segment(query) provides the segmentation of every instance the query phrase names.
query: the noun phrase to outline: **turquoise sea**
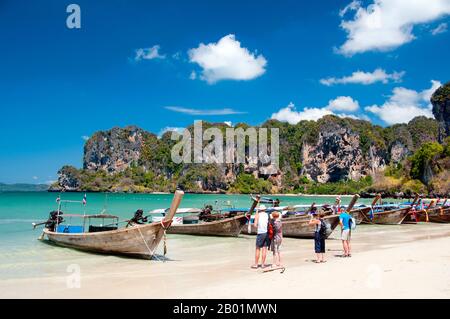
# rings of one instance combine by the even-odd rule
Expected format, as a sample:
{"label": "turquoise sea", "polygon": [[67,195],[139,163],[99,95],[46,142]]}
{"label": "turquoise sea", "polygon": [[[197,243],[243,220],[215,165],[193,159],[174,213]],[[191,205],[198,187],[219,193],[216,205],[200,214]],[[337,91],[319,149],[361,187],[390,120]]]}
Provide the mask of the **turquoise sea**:
{"label": "turquoise sea", "polygon": [[[43,192],[6,192],[0,194],[0,279],[46,275],[47,267],[35,267],[36,264],[62,262],[66,259],[73,259],[86,253],[78,252],[45,244],[37,240],[41,233],[42,228],[32,229],[32,222],[46,221],[49,211],[57,209],[56,199],[59,194]],[[87,193],[87,204],[85,208],[81,204],[72,204],[62,205],[62,211],[67,214],[82,214],[84,208],[87,214],[96,214],[105,209],[107,213],[119,216],[121,220],[130,218],[137,209],[142,209],[146,212],[155,209],[169,207],[173,196],[169,194],[115,194]],[[250,199],[249,195],[215,195],[185,194],[181,206],[185,208],[192,207],[200,208],[207,204],[212,204],[216,201],[223,203],[231,203],[236,207],[250,207]],[[320,203],[334,203],[335,196],[323,197],[273,196],[281,200],[281,205]],[[65,200],[82,201],[84,193],[63,193],[60,199]],[[343,197],[343,204],[350,202],[350,197]],[[369,203],[371,199],[361,199],[359,203]],[[105,257],[92,254],[93,259]]]}

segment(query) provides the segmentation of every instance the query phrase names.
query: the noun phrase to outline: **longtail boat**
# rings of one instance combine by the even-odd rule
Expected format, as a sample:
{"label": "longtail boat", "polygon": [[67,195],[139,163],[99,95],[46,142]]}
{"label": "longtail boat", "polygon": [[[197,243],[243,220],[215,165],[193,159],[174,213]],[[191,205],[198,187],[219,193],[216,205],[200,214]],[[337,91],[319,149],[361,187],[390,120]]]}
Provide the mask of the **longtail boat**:
{"label": "longtail boat", "polygon": [[[314,238],[315,225],[310,225],[310,219],[303,216],[294,216],[283,218],[281,219],[282,223],[282,231],[284,237],[288,237],[310,239]],[[334,230],[339,224],[339,215],[335,214],[324,216],[324,220],[327,226],[327,231],[326,238],[328,238]],[[244,227],[242,232],[243,234],[256,235],[256,227]],[[347,206],[347,211],[351,211],[356,203],[360,195],[355,195],[352,199],[351,203]]]}
{"label": "longtail boat", "polygon": [[370,207],[364,207],[353,209],[350,213],[355,220],[356,220],[356,224],[358,225],[364,222],[365,218],[373,209],[373,208],[376,204],[381,198],[381,196],[380,194],[376,194],[376,195]]}
{"label": "longtail boat", "polygon": [[431,205],[427,208],[420,210],[416,210],[416,212],[415,213],[419,221],[425,222],[444,223],[450,223],[450,206],[446,206],[447,200],[446,198],[442,204],[443,205],[431,207],[429,207],[433,205]]}
{"label": "longtail boat", "polygon": [[[211,236],[238,237],[249,218],[249,212],[253,211],[256,204],[256,200],[250,209],[229,209],[216,213],[212,213],[212,207],[208,208],[209,204],[202,210],[196,211],[191,209],[191,211],[182,210],[176,213],[183,213],[185,216],[181,218],[181,222],[173,223],[170,229],[167,230],[167,233],[172,234],[194,235],[201,236]],[[163,210],[157,210],[150,213],[153,214]],[[193,212],[194,215],[185,215]]]}
{"label": "longtail boat", "polygon": [[173,224],[167,231],[168,234],[183,234],[188,235],[211,236],[217,236],[236,237],[240,234],[242,229],[248,220],[246,215],[240,215],[234,217],[219,219],[212,221],[199,221],[198,223],[182,224]]}
{"label": "longtail boat", "polygon": [[[282,225],[283,237],[288,237],[310,239],[314,238],[315,229],[315,225],[309,225],[310,220],[300,217],[292,217],[290,218],[282,219]],[[324,217],[324,220],[327,225],[327,229],[326,238],[328,238],[334,230],[339,224],[339,215],[330,215]]]}
{"label": "longtail boat", "polygon": [[[110,215],[77,215],[85,221],[99,218],[117,220],[109,226],[97,226],[89,227],[89,232],[84,232],[84,227],[80,226],[70,226],[61,224],[62,218],[60,210],[61,199],[59,202],[56,220],[47,222],[47,227],[53,223],[53,225],[44,229],[41,239],[47,238],[48,241],[59,246],[67,247],[85,251],[105,254],[120,255],[149,259],[154,255],[157,248],[164,236],[166,231],[170,226],[175,213],[182,199],[184,193],[181,191],[176,191],[168,214],[161,221],[148,224],[127,224],[128,227],[118,228],[118,217]],[[76,215],[62,215],[73,217]]]}
{"label": "longtail boat", "polygon": [[361,223],[368,224],[398,225],[403,223],[407,217],[411,214],[411,210],[417,200],[419,196],[417,194],[412,204],[407,206],[395,208],[393,209],[389,209],[385,211],[379,211],[378,212],[379,208],[384,209],[385,207],[389,207],[389,205],[384,207],[382,206],[372,206],[373,210],[372,214],[365,213],[359,210],[357,218],[361,220]]}

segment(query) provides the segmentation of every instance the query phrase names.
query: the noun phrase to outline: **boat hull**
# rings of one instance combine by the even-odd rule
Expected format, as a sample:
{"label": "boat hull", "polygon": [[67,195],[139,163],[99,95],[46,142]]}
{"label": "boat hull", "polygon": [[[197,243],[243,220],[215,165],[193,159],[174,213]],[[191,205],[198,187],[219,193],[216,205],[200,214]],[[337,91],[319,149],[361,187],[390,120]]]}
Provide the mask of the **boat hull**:
{"label": "boat hull", "polygon": [[398,225],[403,223],[406,218],[410,215],[411,207],[406,207],[408,208],[404,208],[382,212],[374,213],[372,220],[369,216],[367,211],[367,214],[362,211],[355,213],[355,218],[361,220],[361,224],[373,224],[394,225]]}
{"label": "boat hull", "polygon": [[[448,208],[442,208],[438,207],[440,208],[436,208],[425,211],[420,211],[416,213],[418,215],[419,221],[425,222],[442,223],[450,223],[450,207]],[[428,216],[428,221],[427,218],[427,214]]]}
{"label": "boat hull", "polygon": [[351,216],[354,218],[355,218],[357,226],[363,222],[364,218],[363,216],[367,215],[370,212],[371,208],[369,207],[365,207],[363,208],[355,209],[350,212]]}
{"label": "boat hull", "polygon": [[199,235],[197,236],[215,236],[232,237],[236,237],[240,234],[243,227],[246,223],[248,219],[245,215],[241,215],[230,218],[226,218],[221,220],[214,221],[195,224],[191,224],[173,225],[168,229],[167,233],[170,234]]}
{"label": "boat hull", "polygon": [[[309,239],[314,239],[315,225],[309,225],[310,219],[303,216],[300,217],[291,217],[282,219],[282,227],[283,237],[287,237]],[[329,223],[329,230],[327,233],[326,238],[328,238],[337,226],[339,223],[339,215],[332,215],[324,217],[325,222]],[[248,231],[248,227],[244,227],[242,232],[243,234],[256,235],[256,228],[252,226],[250,234]]]}
{"label": "boat hull", "polygon": [[153,255],[161,240],[164,234],[164,230],[160,222],[151,224],[134,226],[117,230],[91,233],[55,233],[45,228],[44,233],[47,237],[49,242],[56,244],[56,245],[75,249],[85,251],[105,254],[120,255],[150,259]]}

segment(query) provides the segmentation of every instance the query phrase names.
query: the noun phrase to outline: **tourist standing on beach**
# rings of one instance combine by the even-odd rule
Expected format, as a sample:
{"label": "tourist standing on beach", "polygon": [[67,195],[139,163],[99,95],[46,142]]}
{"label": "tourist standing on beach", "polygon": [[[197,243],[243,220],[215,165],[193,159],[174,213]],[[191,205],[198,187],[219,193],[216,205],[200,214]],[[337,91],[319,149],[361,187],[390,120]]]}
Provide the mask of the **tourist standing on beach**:
{"label": "tourist standing on beach", "polygon": [[250,268],[257,269],[259,266],[259,260],[261,255],[262,268],[268,267],[265,263],[266,260],[267,250],[270,244],[270,242],[267,231],[268,231],[269,214],[266,211],[266,207],[262,204],[256,211],[255,219],[254,220],[254,224],[257,228],[256,244],[255,257],[255,264]]}
{"label": "tourist standing on beach", "polygon": [[309,224],[311,225],[315,225],[314,242],[316,257],[316,263],[321,263],[325,262],[324,258],[325,250],[325,246],[326,232],[327,228],[323,219],[325,215],[324,214],[323,212],[319,212],[321,213],[315,215],[311,215],[311,218]]}
{"label": "tourist standing on beach", "polygon": [[351,243],[350,245],[351,237],[351,231],[350,222],[352,217],[350,215],[346,210],[339,215],[339,219],[341,227],[341,238],[343,245],[344,253],[343,257],[351,257]]}
{"label": "tourist standing on beach", "polygon": [[270,223],[271,221],[273,232],[273,237],[271,241],[271,250],[273,253],[273,264],[277,267],[282,267],[281,260],[280,248],[282,243],[283,238],[282,231],[282,225],[280,213],[278,211],[274,211],[270,216],[271,218]]}

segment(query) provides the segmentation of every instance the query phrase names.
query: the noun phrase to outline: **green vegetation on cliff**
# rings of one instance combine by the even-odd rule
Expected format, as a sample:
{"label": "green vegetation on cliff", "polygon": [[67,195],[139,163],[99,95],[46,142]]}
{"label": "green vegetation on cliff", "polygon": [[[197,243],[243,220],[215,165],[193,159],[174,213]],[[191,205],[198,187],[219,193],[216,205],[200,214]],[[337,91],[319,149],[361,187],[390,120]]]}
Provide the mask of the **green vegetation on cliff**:
{"label": "green vegetation on cliff", "polygon": [[239,174],[235,182],[230,186],[230,192],[234,193],[251,194],[266,194],[271,193],[272,189],[272,184],[268,181],[261,178],[256,178],[251,174],[243,173]]}

